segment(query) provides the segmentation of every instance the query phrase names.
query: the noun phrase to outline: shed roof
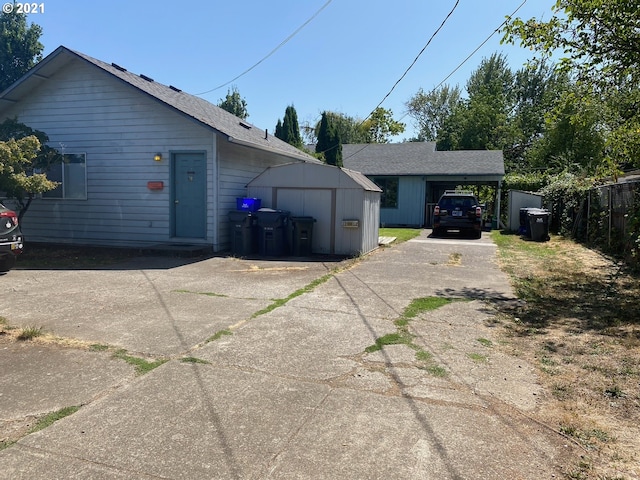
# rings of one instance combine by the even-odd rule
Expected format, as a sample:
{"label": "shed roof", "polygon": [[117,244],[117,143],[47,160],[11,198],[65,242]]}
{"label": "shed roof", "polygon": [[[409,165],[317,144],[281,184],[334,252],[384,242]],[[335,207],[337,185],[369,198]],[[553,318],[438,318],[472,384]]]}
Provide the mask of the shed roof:
{"label": "shed roof", "polygon": [[407,142],[391,144],[346,144],[342,146],[343,160],[345,167],[362,172],[367,175],[387,175],[410,176],[414,175],[437,176],[505,176],[503,153],[501,150],[436,151],[435,142]]}
{"label": "shed roof", "polygon": [[0,94],[0,112],[5,105],[13,105],[74,60],[81,60],[103,71],[178,112],[228,137],[231,142],[276,153],[300,160],[317,163],[318,160],[287,143],[215,105],[199,97],[186,93],[175,87],[161,84],[146,76],[132,73],[115,63],[109,64],[63,46],[60,46],[36,65],[20,79]]}
{"label": "shed roof", "polygon": [[267,186],[309,188],[332,188],[359,189],[367,191],[382,192],[380,188],[363,174],[352,170],[325,164],[297,163],[290,163],[269,167],[249,183],[250,186]]}

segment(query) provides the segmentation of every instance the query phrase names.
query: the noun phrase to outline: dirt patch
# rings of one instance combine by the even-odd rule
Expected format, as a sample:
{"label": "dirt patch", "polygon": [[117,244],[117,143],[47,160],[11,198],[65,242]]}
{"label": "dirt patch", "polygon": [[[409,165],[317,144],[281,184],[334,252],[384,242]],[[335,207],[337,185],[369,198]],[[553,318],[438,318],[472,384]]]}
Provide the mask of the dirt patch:
{"label": "dirt patch", "polygon": [[500,266],[510,274],[516,291],[525,303],[505,312],[503,333],[506,341],[503,347],[535,366],[548,394],[545,403],[535,414],[538,419],[577,441],[586,450],[582,461],[568,472],[568,478],[599,479],[640,478],[640,313],[637,302],[640,297],[640,277],[627,272],[613,260],[573,242],[557,237],[542,245],[524,241],[515,236],[509,239],[500,239]]}

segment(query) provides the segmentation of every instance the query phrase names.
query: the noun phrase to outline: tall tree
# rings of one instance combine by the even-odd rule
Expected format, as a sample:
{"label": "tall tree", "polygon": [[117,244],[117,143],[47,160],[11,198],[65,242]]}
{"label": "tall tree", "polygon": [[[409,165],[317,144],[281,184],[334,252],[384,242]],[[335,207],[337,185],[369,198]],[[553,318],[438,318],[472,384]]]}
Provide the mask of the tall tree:
{"label": "tall tree", "polygon": [[513,108],[514,100],[513,82],[514,76],[508,65],[505,57],[500,54],[494,54],[490,57],[483,59],[479,67],[472,74],[467,83],[466,88],[469,98],[456,106],[450,116],[444,121],[441,129],[438,133],[438,148],[444,150],[455,150],[502,149],[513,142],[514,133],[509,122],[509,117]]}
{"label": "tall tree", "polygon": [[33,129],[13,119],[7,119],[0,126],[0,191],[5,192],[6,197],[15,199],[19,207],[19,221],[25,215],[35,195],[52,190],[59,185],[47,178],[46,171],[53,165],[62,161],[62,156],[54,149],[44,144],[49,140],[45,133]]}
{"label": "tall tree", "polygon": [[302,139],[296,111],[293,105],[286,108],[283,122],[278,120],[275,131],[275,136],[288,143],[298,148],[303,148]]}
{"label": "tall tree", "polygon": [[[342,143],[347,144],[366,143],[370,143],[368,134],[361,127],[362,121],[358,119],[339,112],[325,111],[322,116],[327,118],[327,121],[331,123],[336,129],[341,139]],[[315,135],[318,140],[320,133],[322,127],[322,117],[315,127]]]}
{"label": "tall tree", "polygon": [[244,98],[241,97],[239,92],[236,86],[234,86],[230,89],[229,89],[225,98],[219,100],[218,106],[223,109],[230,113],[231,113],[244,120],[249,116],[247,109],[247,103]]}
{"label": "tall tree", "polygon": [[36,24],[27,25],[27,16],[23,13],[17,13],[17,9],[13,7],[12,12],[0,14],[0,92],[4,90],[21,77],[38,62],[42,59],[42,52],[44,48],[39,39],[42,34],[42,28]]}
{"label": "tall tree", "polygon": [[519,39],[521,45],[536,51],[544,57],[554,55],[560,56],[559,67],[576,75],[579,99],[591,98],[594,103],[604,102],[608,108],[601,120],[603,129],[610,132],[607,136],[608,156],[603,160],[610,165],[640,164],[640,115],[638,87],[640,83],[640,65],[637,60],[640,56],[640,11],[637,1],[623,0],[558,0],[553,7],[553,14],[547,22],[534,18],[525,21],[519,18],[513,19],[505,26],[503,41],[514,43]]}
{"label": "tall tree", "polygon": [[436,141],[438,132],[443,126],[445,119],[449,117],[461,100],[461,91],[458,86],[452,87],[445,85],[444,86],[426,93],[421,87],[418,92],[405,103],[408,113],[416,122],[419,130],[417,140],[420,141]]}
{"label": "tall tree", "polygon": [[342,156],[342,144],[340,134],[330,116],[327,112],[323,112],[318,133],[318,140],[316,146],[316,153],[323,155],[326,163],[332,165],[340,167],[343,167]]}
{"label": "tall tree", "polygon": [[378,106],[361,125],[360,128],[368,135],[369,143],[388,143],[391,136],[397,135],[403,132],[406,125],[393,119],[393,111],[379,107]]}

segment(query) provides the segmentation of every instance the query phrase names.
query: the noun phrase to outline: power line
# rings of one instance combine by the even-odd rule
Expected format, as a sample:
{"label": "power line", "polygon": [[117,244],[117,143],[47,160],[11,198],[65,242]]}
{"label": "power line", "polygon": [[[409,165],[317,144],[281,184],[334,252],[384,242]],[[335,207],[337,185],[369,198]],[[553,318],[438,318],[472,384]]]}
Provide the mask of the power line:
{"label": "power line", "polygon": [[371,113],[381,106],[384,101],[388,98],[398,85],[404,78],[417,62],[420,57],[435,37],[440,31],[456,9],[458,5],[460,0],[456,0],[455,4],[451,10],[442,22],[441,24],[432,35],[413,61],[398,80],[397,80],[393,86],[390,90],[383,98],[373,110],[365,119],[365,122],[371,115]]}
{"label": "power line", "polygon": [[230,84],[248,73],[259,65],[287,43],[327,7],[333,0],[328,0],[324,5],[291,34],[265,56],[253,65],[232,79],[214,88],[207,91],[195,94],[198,96],[212,92]]}
{"label": "power line", "polygon": [[[458,6],[460,0],[457,0],[453,7],[444,19],[440,25],[434,32],[415,58],[405,71],[388,92],[368,116],[360,122],[360,126],[379,108],[395,89],[417,62],[420,57],[435,37],[445,25]],[[357,151],[353,153],[349,158],[357,154],[369,146],[367,144]]]}
{"label": "power line", "polygon": [[507,18],[475,49],[443,80],[435,87],[431,90],[434,91],[444,83],[458,70],[481,48],[497,33],[501,30],[500,29],[510,20],[508,19],[512,17],[526,4],[527,0],[524,0]]}
{"label": "power line", "polygon": [[[509,20],[512,17],[526,4],[527,0],[523,0],[523,2],[482,42],[451,72],[435,87],[432,90],[432,92],[436,90],[443,84],[458,70],[490,40]],[[442,27],[456,8],[458,3],[455,4],[453,9],[445,19],[439,28],[430,39],[418,56],[396,84],[395,83],[394,88],[410,69],[434,37]],[[366,144],[359,150],[355,152],[347,158],[354,156],[369,146],[371,144]],[[376,108],[378,108],[390,94],[394,90],[392,89],[377,106]],[[409,112],[407,112],[398,120],[401,120],[407,116]]]}

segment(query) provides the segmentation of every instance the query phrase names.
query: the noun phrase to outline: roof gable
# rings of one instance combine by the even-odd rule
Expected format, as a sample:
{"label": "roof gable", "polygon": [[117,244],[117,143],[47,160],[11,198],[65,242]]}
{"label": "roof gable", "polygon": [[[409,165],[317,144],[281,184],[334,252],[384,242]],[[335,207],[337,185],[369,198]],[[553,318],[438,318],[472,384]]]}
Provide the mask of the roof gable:
{"label": "roof gable", "polygon": [[332,188],[355,189],[377,192],[381,192],[380,188],[363,174],[347,169],[325,164],[295,163],[291,163],[269,167],[250,182],[248,186],[266,186],[312,188]]}
{"label": "roof gable", "polygon": [[127,84],[144,94],[172,109],[221,134],[226,135],[231,142],[279,154],[301,161],[318,162],[318,160],[250,123],[201,98],[187,93],[175,87],[161,84],[144,75],[137,75],[114,63],[110,64],[64,47],[60,46],[35,66],[20,79],[0,94],[0,112],[4,104],[12,105],[38,87],[42,82],[46,82],[53,74],[75,60],[81,60],[93,66]]}

